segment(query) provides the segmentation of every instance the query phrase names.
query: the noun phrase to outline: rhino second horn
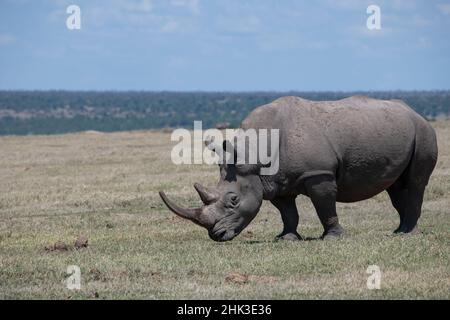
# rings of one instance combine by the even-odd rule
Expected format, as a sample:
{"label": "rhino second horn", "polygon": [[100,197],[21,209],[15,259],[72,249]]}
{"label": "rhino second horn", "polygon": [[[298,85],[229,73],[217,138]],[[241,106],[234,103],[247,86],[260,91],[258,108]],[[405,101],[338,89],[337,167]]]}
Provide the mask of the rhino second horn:
{"label": "rhino second horn", "polygon": [[205,205],[208,205],[217,201],[219,197],[217,193],[214,191],[210,190],[207,188],[198,183],[196,183],[195,182],[194,187],[198,193],[201,199]]}

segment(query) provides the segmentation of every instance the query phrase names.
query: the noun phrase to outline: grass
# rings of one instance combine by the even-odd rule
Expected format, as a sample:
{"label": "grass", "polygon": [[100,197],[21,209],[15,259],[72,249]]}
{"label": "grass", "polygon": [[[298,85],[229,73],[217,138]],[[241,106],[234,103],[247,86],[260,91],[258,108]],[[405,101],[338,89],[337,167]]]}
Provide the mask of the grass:
{"label": "grass", "polygon": [[[187,205],[200,204],[192,184],[197,181],[209,185],[217,183],[218,174],[216,166],[174,166],[170,160],[170,134],[146,131],[102,134],[95,132],[50,136],[0,136],[0,299],[130,299],[211,299],[215,298],[236,299],[392,299],[450,299],[450,218],[450,122],[434,122],[438,134],[440,151],[438,166],[433,175],[426,194],[420,226],[423,234],[415,236],[393,236],[392,231],[398,226],[398,217],[385,193],[364,202],[338,205],[340,219],[347,232],[344,238],[338,241],[274,242],[274,238],[282,226],[278,211],[266,202],[257,217],[243,233],[230,243],[216,243],[208,238],[206,231],[173,215],[163,205],[156,191],[163,189],[176,200]],[[323,232],[309,199],[300,196],[297,200],[301,217],[299,232],[306,237],[316,238]],[[89,245],[86,249],[62,251],[46,251],[45,247],[61,240],[71,247],[80,234],[89,238]],[[68,265],[78,265],[81,269],[81,291],[71,291],[66,288],[66,270]],[[374,264],[382,268],[381,290],[368,290],[366,268]],[[232,273],[242,274],[246,280],[233,282],[225,280]]]}

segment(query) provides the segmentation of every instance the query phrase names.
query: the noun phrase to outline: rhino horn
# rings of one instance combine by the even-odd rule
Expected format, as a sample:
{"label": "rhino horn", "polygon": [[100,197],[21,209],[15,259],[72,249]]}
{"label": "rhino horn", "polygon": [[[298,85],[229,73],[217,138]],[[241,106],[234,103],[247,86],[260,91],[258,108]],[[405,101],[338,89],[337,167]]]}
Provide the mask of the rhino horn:
{"label": "rhino horn", "polygon": [[163,191],[160,191],[159,194],[161,198],[168,208],[177,215],[183,218],[190,220],[199,225],[204,227],[208,227],[207,226],[200,222],[200,217],[202,213],[202,209],[200,208],[189,209],[181,207],[177,205],[167,197]]}
{"label": "rhino horn", "polygon": [[205,205],[208,205],[217,201],[219,197],[217,193],[213,190],[211,190],[205,187],[198,183],[196,183],[195,182],[194,187],[198,193],[201,199]]}

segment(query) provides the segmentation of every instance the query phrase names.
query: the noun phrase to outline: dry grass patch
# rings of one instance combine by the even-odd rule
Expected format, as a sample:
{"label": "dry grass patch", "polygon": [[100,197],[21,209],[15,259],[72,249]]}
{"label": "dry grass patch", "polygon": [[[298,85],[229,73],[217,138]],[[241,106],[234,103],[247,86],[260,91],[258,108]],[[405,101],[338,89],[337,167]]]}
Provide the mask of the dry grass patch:
{"label": "dry grass patch", "polygon": [[[292,299],[391,298],[450,298],[450,267],[449,263],[450,227],[449,211],[450,203],[450,122],[436,122],[440,152],[438,166],[430,182],[420,223],[423,235],[400,238],[391,234],[398,224],[398,218],[385,193],[362,203],[338,205],[339,215],[347,232],[342,240],[334,242],[314,240],[299,242],[273,242],[274,237],[282,229],[281,220],[275,208],[266,202],[248,229],[232,242],[219,244],[211,241],[204,230],[169,213],[158,197],[157,191],[163,189],[188,206],[199,202],[192,185],[196,181],[211,185],[218,181],[217,167],[204,166],[174,166],[170,160],[170,133],[143,131],[105,134],[94,132],[52,136],[0,137],[0,274],[0,298],[102,299],[147,298],[153,299],[190,298],[204,299],[219,298],[241,299],[280,298]],[[310,239],[317,238],[323,231],[309,199],[299,196],[298,201],[301,216],[300,233]],[[82,273],[82,290],[69,292],[65,285],[67,265],[79,265]],[[381,290],[368,290],[366,268],[373,264],[379,265],[383,273]],[[72,246],[80,235],[89,239],[88,246],[80,250],[45,250],[46,246],[61,241]]]}

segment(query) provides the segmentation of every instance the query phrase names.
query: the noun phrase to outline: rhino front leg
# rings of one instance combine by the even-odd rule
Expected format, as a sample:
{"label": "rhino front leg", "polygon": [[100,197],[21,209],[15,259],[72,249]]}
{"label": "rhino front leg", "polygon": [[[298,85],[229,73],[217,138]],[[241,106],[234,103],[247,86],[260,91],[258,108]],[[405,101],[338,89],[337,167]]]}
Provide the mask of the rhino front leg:
{"label": "rhino front leg", "polygon": [[274,198],[271,202],[280,212],[282,219],[284,225],[283,230],[276,238],[278,240],[302,240],[302,238],[297,232],[297,228],[299,220],[299,217],[295,201],[295,197]]}
{"label": "rhino front leg", "polygon": [[337,186],[334,177],[327,175],[321,175],[319,176],[312,177],[305,181],[305,185],[307,192],[307,194],[310,198],[315,208],[324,229],[322,237],[324,239],[332,239],[341,236],[344,232],[344,230],[339,223],[336,211],[336,202]]}

